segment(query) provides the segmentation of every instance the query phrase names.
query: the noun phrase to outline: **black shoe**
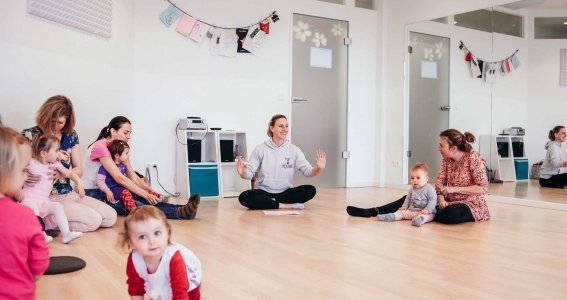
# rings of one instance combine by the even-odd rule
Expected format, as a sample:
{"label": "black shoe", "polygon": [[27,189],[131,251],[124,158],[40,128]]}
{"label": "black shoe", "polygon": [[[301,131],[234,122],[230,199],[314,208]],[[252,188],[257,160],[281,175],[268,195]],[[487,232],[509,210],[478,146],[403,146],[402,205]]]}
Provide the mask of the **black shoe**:
{"label": "black shoe", "polygon": [[376,217],[378,214],[378,210],[377,208],[373,208],[365,209],[352,206],[347,206],[346,210],[349,215],[357,217],[363,217],[367,218],[372,217]]}
{"label": "black shoe", "polygon": [[45,230],[45,233],[49,236],[53,237],[54,238],[58,236],[60,232],[61,231],[53,229],[51,230]]}

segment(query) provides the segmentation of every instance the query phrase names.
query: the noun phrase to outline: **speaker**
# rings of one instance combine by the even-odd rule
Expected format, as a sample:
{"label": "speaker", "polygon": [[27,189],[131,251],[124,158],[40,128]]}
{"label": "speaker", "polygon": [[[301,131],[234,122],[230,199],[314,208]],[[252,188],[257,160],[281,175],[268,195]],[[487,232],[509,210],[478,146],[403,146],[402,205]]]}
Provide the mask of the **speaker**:
{"label": "speaker", "polygon": [[221,162],[233,162],[234,160],[233,154],[234,142],[233,140],[220,140],[220,146]]}
{"label": "speaker", "polygon": [[201,162],[201,140],[199,140],[187,139],[187,144],[188,162],[192,163],[197,162]]}

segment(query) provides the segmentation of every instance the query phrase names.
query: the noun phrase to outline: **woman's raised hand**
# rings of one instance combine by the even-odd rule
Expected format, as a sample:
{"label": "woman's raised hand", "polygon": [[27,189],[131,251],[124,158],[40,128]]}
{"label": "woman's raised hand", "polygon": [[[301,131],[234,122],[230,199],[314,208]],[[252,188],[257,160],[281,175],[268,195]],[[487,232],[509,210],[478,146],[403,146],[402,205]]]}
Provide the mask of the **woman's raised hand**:
{"label": "woman's raised hand", "polygon": [[237,170],[237,171],[242,179],[243,178],[246,176],[247,172],[247,163],[244,162],[242,158],[236,158]]}
{"label": "woman's raised hand", "polygon": [[319,169],[323,170],[326,166],[326,154],[322,149],[318,149],[317,148],[315,158],[316,156],[316,165]]}

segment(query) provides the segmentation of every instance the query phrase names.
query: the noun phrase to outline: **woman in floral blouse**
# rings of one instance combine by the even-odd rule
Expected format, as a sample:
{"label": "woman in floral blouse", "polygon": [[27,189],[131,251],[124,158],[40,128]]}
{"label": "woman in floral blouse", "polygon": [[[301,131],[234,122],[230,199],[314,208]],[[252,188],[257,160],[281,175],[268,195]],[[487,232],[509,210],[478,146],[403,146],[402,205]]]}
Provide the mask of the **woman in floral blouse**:
{"label": "woman in floral blouse", "polygon": [[[46,100],[37,112],[36,122],[37,126],[25,129],[21,133],[25,138],[31,142],[35,136],[46,134],[51,134],[60,139],[61,145],[61,162],[64,167],[74,170],[72,171],[82,177],[82,167],[81,152],[78,135],[74,129],[75,119],[72,102],[66,97],[61,95],[57,95]],[[71,185],[68,178],[60,177],[54,183],[50,199],[63,205],[69,221],[70,230],[84,232],[93,231],[101,227],[110,227],[116,222],[117,216],[116,211],[109,206],[93,198],[89,197],[80,198]],[[37,175],[29,174],[29,180],[25,183],[32,186],[37,180]]]}
{"label": "woman in floral blouse", "polygon": [[[462,133],[455,129],[449,129],[442,132],[439,137],[439,145],[438,149],[442,156],[442,162],[435,186],[438,197],[438,211],[434,220],[441,223],[450,224],[489,220],[490,216],[486,201],[486,195],[488,191],[488,182],[485,164],[485,160],[480,153],[473,151],[471,143],[475,141],[474,135],[468,132]],[[397,211],[404,202],[405,196],[400,199],[380,207],[366,209],[350,206],[346,208],[349,215],[361,217],[369,217]]]}

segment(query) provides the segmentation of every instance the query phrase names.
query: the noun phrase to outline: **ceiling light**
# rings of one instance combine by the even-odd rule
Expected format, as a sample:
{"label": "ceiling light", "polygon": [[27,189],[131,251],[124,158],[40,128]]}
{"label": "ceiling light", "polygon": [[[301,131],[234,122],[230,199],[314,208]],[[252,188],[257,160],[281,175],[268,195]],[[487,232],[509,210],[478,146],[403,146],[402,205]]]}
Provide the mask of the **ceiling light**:
{"label": "ceiling light", "polygon": [[565,25],[567,25],[567,22],[562,23]]}

